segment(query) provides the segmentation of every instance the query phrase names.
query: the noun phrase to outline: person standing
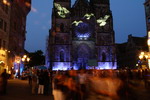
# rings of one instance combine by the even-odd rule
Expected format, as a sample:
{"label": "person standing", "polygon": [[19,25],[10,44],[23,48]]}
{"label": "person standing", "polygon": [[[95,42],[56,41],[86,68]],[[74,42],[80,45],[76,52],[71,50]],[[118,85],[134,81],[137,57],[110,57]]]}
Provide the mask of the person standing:
{"label": "person standing", "polygon": [[36,94],[37,82],[37,76],[36,71],[33,71],[32,76],[32,94]]}
{"label": "person standing", "polygon": [[43,70],[41,70],[41,71],[38,78],[39,85],[38,90],[38,94],[44,94],[44,79]]}
{"label": "person standing", "polygon": [[78,75],[79,83],[79,87],[81,94],[81,98],[79,99],[84,100],[85,100],[86,96],[86,75],[84,70],[80,70],[80,73]]}
{"label": "person standing", "polygon": [[6,69],[3,70],[5,71],[1,74],[2,82],[2,94],[6,94],[6,90],[7,86],[8,75],[6,71]]}
{"label": "person standing", "polygon": [[44,94],[47,95],[48,95],[49,91],[49,87],[50,81],[49,74],[47,70],[45,70],[44,73],[44,78],[43,76],[44,80]]}

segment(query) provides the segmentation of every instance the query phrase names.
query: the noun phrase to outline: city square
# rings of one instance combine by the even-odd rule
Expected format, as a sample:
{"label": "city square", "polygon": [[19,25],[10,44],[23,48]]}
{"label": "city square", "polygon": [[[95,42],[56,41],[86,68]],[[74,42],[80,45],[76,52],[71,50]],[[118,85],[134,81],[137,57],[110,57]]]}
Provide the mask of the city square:
{"label": "city square", "polygon": [[32,99],[43,100],[118,100],[149,100],[150,94],[150,0],[134,1],[121,1],[101,0],[48,0],[44,1],[28,0],[0,0],[0,100],[28,100]]}

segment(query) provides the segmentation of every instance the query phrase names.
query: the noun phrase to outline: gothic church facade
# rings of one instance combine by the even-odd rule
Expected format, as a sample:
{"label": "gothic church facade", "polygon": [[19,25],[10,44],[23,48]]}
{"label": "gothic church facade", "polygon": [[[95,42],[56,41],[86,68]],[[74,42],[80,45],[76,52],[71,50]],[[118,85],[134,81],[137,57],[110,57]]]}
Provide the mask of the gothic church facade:
{"label": "gothic church facade", "polygon": [[117,64],[116,63],[115,42],[113,26],[113,22],[112,13],[110,9],[110,4],[109,0],[76,0],[72,7],[71,4],[71,0],[54,0],[53,2],[52,15],[52,26],[49,32],[49,36],[47,48],[47,55],[46,59],[47,63],[47,66],[52,68],[54,70],[58,70],[79,69],[116,69]]}

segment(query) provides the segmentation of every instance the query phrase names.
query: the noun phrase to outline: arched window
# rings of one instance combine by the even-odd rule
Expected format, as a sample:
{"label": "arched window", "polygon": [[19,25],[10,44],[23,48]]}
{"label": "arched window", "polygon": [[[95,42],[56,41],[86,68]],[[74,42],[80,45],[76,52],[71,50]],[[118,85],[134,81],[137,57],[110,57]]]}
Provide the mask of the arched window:
{"label": "arched window", "polygon": [[64,32],[64,25],[65,24],[61,23],[60,28],[61,32]]}
{"label": "arched window", "polygon": [[62,61],[64,61],[64,52],[62,50],[60,53],[60,61],[64,62]]}
{"label": "arched window", "polygon": [[102,62],[105,62],[106,60],[106,55],[103,51],[102,56]]}

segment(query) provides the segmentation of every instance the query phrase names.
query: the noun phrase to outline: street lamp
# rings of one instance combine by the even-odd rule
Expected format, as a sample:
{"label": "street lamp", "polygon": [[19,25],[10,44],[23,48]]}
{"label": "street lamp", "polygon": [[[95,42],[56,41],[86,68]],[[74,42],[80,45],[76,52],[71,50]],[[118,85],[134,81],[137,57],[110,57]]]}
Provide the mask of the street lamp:
{"label": "street lamp", "polygon": [[27,55],[23,55],[23,58],[21,59],[23,63],[24,61],[24,64],[27,60],[28,63],[30,60],[29,56],[28,58]]}
{"label": "street lamp", "polygon": [[30,60],[30,58],[27,58],[27,62],[31,61]]}
{"label": "street lamp", "polygon": [[[147,66],[145,67],[149,68],[149,62],[150,58],[149,60],[150,57],[149,52],[141,52],[139,56],[141,68],[143,66],[141,65],[145,62]],[[148,62],[148,66],[147,64]]]}

